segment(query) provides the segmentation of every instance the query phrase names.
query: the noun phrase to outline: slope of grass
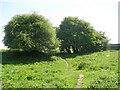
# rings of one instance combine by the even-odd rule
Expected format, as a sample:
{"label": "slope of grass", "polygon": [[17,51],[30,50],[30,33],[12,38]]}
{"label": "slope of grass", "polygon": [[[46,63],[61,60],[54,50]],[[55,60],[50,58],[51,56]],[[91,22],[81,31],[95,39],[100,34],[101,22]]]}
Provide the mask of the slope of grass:
{"label": "slope of grass", "polygon": [[83,87],[81,88],[118,88],[118,51],[107,51],[105,52],[99,52],[87,55],[82,56],[78,56],[74,58],[73,59],[69,58],[67,60],[71,65],[71,69],[73,69],[77,71],[81,71],[79,72],[85,75],[85,77],[81,86]]}
{"label": "slope of grass", "polygon": [[[118,86],[118,51],[111,51],[99,52],[91,54],[85,55],[65,54],[59,54],[55,56],[45,55],[41,53],[25,53],[17,52],[2,51],[3,53],[3,58],[2,63],[3,61],[2,68],[2,80],[3,88],[73,88],[76,86],[79,73],[85,75],[82,83],[81,88],[117,88]],[[66,65],[63,59],[66,59],[69,64],[69,69],[70,70],[66,71]]]}
{"label": "slope of grass", "polygon": [[[37,55],[32,53],[31,57],[29,54],[23,55],[26,53],[16,52],[18,53],[10,52],[5,52],[7,53],[3,53],[3,60],[2,71],[2,77],[3,87],[6,88],[51,88],[59,88],[63,87],[64,88],[71,87],[71,88],[75,86],[76,84],[77,77],[74,71],[66,71],[65,67],[67,66],[61,57],[45,55]],[[8,56],[6,58],[6,55],[10,55]],[[17,54],[21,54],[21,56],[19,55]]]}

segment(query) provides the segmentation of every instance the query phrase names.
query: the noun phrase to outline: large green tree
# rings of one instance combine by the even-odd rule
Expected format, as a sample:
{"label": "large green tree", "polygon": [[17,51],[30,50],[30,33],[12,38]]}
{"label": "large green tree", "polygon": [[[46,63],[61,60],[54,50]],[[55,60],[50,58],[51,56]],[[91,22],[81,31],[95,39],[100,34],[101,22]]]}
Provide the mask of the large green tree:
{"label": "large green tree", "polygon": [[104,45],[106,45],[108,41],[106,37],[105,38],[104,34],[98,32],[94,30],[94,28],[90,25],[91,24],[83,20],[81,20],[77,17],[72,17],[68,16],[70,17],[65,17],[63,21],[61,23],[57,31],[57,36],[60,40],[61,38],[61,51],[68,51],[66,52],[71,53],[72,50],[75,53],[81,52],[82,53],[92,52],[97,51],[99,51],[104,48],[100,48],[102,47],[100,46],[105,47]]}
{"label": "large green tree", "polygon": [[110,39],[108,39],[108,38],[105,34],[105,32],[100,31],[96,33],[96,40],[95,44],[94,51],[99,51],[103,50],[103,51],[107,49],[108,49]]}
{"label": "large green tree", "polygon": [[17,15],[12,18],[8,23],[9,24],[5,25],[4,31],[5,35],[3,41],[5,45],[9,48],[13,49],[17,49],[20,50],[20,49],[28,51],[35,50],[42,52],[44,52],[55,51],[58,47],[60,43],[60,41],[56,38],[56,34],[54,33],[56,33],[55,29],[49,21],[43,16],[36,13],[31,13],[33,14],[27,14]]}

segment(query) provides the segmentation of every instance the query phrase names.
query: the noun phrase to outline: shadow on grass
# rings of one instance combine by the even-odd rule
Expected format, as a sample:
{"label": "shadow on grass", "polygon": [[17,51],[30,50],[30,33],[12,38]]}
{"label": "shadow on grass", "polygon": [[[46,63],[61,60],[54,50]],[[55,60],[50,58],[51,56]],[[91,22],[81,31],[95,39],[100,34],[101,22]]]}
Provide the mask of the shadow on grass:
{"label": "shadow on grass", "polygon": [[55,55],[58,56],[62,58],[63,59],[70,58],[74,58],[79,55],[75,54],[71,53],[72,54],[66,53],[60,53]]}
{"label": "shadow on grass", "polygon": [[[27,64],[36,62],[47,61],[48,62],[49,61],[53,61],[53,59],[51,59],[51,56],[53,55],[46,54],[41,52],[35,51],[21,51],[15,50],[9,51],[11,50],[6,50],[4,51],[0,51],[1,52],[2,52],[2,62],[3,66],[5,64]],[[70,58],[74,58],[79,55],[82,55],[80,56],[89,54],[91,53],[82,54],[78,53],[80,54],[75,54],[63,53],[60,53],[56,54],[56,56],[61,57],[63,59]]]}
{"label": "shadow on grass", "polygon": [[30,52],[24,51],[12,51],[9,50],[2,52],[2,62],[3,66],[5,64],[26,64],[33,63],[39,61],[37,62],[44,61],[52,61],[51,56],[52,55],[45,54],[40,52],[34,51],[28,51]]}
{"label": "shadow on grass", "polygon": [[75,58],[77,56],[81,56],[91,54],[93,53],[75,53],[77,54],[73,53],[60,53],[55,55],[58,56],[62,58],[62,59],[71,58]]}

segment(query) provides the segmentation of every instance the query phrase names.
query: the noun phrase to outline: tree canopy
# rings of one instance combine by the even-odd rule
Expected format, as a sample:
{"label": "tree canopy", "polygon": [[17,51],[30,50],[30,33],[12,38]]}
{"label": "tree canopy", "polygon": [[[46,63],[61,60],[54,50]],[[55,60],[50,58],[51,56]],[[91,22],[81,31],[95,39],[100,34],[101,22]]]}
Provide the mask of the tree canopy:
{"label": "tree canopy", "polygon": [[65,17],[63,21],[61,23],[57,31],[57,36],[61,41],[62,45],[61,43],[61,51],[68,51],[66,52],[71,53],[72,50],[74,54],[75,53],[79,53],[77,52],[84,53],[97,51],[104,50],[108,42],[108,41],[107,37],[103,34],[105,33],[99,32],[98,32],[90,25],[91,24],[83,20],[81,20],[77,17],[72,17],[68,16],[70,17]]}
{"label": "tree canopy", "polygon": [[54,33],[56,33],[55,29],[49,21],[43,16],[36,13],[31,13],[33,14],[27,14],[17,15],[12,18],[8,23],[9,24],[5,25],[4,31],[5,35],[3,41],[5,45],[9,48],[13,49],[17,49],[21,50],[20,49],[28,51],[35,50],[42,52],[44,52],[55,51],[58,47],[60,43],[60,41],[56,38],[56,34]]}

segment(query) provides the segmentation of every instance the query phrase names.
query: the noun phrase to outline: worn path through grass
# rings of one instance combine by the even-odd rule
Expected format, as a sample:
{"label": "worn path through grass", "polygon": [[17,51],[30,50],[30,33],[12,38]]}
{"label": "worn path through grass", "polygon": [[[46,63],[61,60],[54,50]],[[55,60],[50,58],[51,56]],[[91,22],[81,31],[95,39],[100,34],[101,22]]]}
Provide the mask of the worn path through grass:
{"label": "worn path through grass", "polygon": [[[38,55],[39,56],[29,56],[22,54],[25,56],[24,57],[17,55],[20,53],[16,54],[9,53],[7,52],[3,53],[3,59],[2,72],[0,73],[2,78],[2,83],[4,88],[50,88],[73,88],[77,87],[84,88],[100,88],[98,87],[105,88],[117,88],[118,82],[118,51],[106,51],[104,52],[98,52],[86,55],[85,55],[63,54],[54,56],[43,56],[42,54],[42,57]],[[84,74],[84,79],[83,77]],[[109,58],[108,56],[109,54]]]}

